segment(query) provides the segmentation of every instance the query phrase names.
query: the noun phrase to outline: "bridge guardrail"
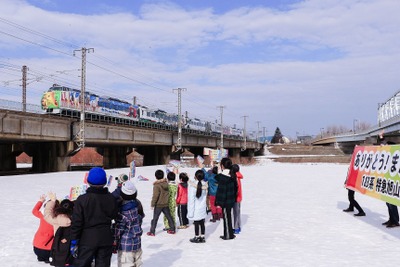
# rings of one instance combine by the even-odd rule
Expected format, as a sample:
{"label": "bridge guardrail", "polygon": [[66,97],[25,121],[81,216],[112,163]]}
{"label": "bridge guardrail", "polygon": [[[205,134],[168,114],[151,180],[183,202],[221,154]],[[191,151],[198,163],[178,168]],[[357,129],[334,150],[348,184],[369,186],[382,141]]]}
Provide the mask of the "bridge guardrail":
{"label": "bridge guardrail", "polygon": [[[0,108],[5,109],[17,111],[23,111],[24,106],[23,105],[22,103],[15,101],[0,99]],[[27,103],[25,106],[26,107],[25,110],[26,112],[39,114],[43,114],[46,113],[42,110],[40,105],[30,104]]]}

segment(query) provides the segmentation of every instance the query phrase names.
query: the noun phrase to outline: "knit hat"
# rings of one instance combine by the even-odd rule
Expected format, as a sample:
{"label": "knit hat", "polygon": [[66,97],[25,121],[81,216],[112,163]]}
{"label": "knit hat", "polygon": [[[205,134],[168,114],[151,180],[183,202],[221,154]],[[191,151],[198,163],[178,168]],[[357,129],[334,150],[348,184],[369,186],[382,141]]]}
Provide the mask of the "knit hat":
{"label": "knit hat", "polygon": [[137,194],[137,190],[133,182],[129,180],[122,184],[121,191],[121,197],[125,200],[129,200],[136,199]]}
{"label": "knit hat", "polygon": [[107,179],[105,171],[102,168],[98,167],[93,167],[89,172],[87,180],[90,185],[99,185],[103,186],[107,183]]}
{"label": "knit hat", "polygon": [[117,182],[118,180],[118,184],[122,184],[127,181],[129,180],[128,174],[127,176],[124,172],[123,174],[121,174],[117,177],[116,178]]}

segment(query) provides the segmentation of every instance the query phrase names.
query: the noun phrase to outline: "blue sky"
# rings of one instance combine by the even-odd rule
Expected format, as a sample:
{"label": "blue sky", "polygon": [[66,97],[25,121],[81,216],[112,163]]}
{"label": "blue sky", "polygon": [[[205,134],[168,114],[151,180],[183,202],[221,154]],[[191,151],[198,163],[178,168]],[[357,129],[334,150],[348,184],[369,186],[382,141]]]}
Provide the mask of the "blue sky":
{"label": "blue sky", "polygon": [[296,133],[314,135],[332,127],[353,128],[354,122],[375,125],[377,121],[377,104],[385,101],[399,90],[400,78],[400,18],[396,11],[400,9],[400,2],[389,0],[219,1],[130,1],[120,0],[106,1],[3,0],[0,15],[0,99],[20,100],[21,65],[29,66],[28,103],[39,103],[41,94],[54,83],[80,88],[80,58],[72,56],[73,51],[82,47],[93,47],[95,52],[87,55],[87,90],[125,99],[138,98],[139,103],[176,113],[177,96],[172,89],[180,87],[188,89],[183,94],[182,108],[192,116],[207,120],[219,119],[219,106],[224,105],[224,123],[244,127],[244,116],[248,116],[246,126],[249,131],[265,127],[268,135],[272,134],[278,126],[286,136],[295,137]]}
{"label": "blue sky", "polygon": [[152,0],[144,1],[133,0],[135,1],[117,0],[102,1],[92,0],[87,0],[83,1],[77,0],[70,0],[66,1],[60,0],[56,1],[40,0],[29,0],[28,3],[46,10],[51,11],[90,15],[95,14],[102,14],[106,12],[128,11],[137,14],[143,4],[152,4],[165,3],[172,4],[186,8],[184,9],[193,10],[212,8],[216,14],[222,14],[230,10],[245,7],[269,7],[278,10],[288,10],[292,4],[302,2],[298,0],[256,0],[214,1],[205,0],[201,1],[196,0],[166,1],[156,1]]}

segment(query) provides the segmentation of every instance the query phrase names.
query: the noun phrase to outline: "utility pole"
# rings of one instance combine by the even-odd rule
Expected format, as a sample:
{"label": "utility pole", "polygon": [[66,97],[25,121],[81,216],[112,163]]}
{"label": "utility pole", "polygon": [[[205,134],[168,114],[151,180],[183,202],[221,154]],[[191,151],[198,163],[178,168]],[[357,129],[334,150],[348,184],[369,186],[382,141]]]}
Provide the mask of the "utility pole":
{"label": "utility pole", "polygon": [[137,98],[135,95],[133,98],[133,105],[136,106],[137,104]]}
{"label": "utility pole", "polygon": [[173,89],[173,91],[177,91],[178,93],[178,138],[176,146],[176,151],[178,151],[182,149],[182,120],[181,103],[181,95],[182,91],[186,91],[186,88],[176,88],[178,89]]}
{"label": "utility pole", "polygon": [[28,69],[26,65],[25,64],[22,68],[22,111],[25,112],[26,112],[26,95],[27,77],[27,71]]}
{"label": "utility pole", "polygon": [[263,127],[263,143],[265,143],[266,139],[266,135],[265,137],[266,133],[266,127]]}
{"label": "utility pole", "polygon": [[257,125],[257,130],[256,139],[258,143],[259,135],[259,130],[260,126],[259,128],[260,122],[261,121],[256,121]]}
{"label": "utility pole", "polygon": [[75,142],[76,142],[79,148],[81,148],[85,147],[85,109],[86,99],[85,95],[86,73],[86,53],[94,52],[94,48],[84,48],[84,47],[79,50],[74,50],[73,56],[74,55],[75,57],[75,52],[80,51],[82,52],[82,56],[81,81],[81,88],[80,103],[81,107],[80,122],[80,128],[78,133],[75,138]]}
{"label": "utility pole", "polygon": [[256,136],[257,146],[257,150],[259,150],[260,149],[259,144],[259,129],[260,121],[256,121],[257,125],[257,132]]}
{"label": "utility pole", "polygon": [[220,150],[224,149],[223,148],[223,109],[227,107],[224,106],[218,106],[216,107],[220,109],[220,116],[221,128],[220,143]]}
{"label": "utility pole", "polygon": [[358,126],[358,119],[353,119],[353,134],[355,134],[359,127]]}
{"label": "utility pole", "polygon": [[246,118],[249,116],[245,115],[241,117],[245,118],[244,119],[244,129],[243,134],[244,144],[241,150],[244,151],[247,149],[246,138],[247,133],[246,132]]}

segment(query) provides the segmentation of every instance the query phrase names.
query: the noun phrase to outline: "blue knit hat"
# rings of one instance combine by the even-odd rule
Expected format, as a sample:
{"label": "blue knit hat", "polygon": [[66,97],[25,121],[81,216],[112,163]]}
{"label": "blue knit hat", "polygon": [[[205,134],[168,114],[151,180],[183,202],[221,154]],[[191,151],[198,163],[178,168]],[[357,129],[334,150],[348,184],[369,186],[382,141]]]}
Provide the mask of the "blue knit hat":
{"label": "blue knit hat", "polygon": [[90,185],[104,185],[107,183],[107,179],[105,171],[102,168],[98,167],[93,167],[89,172],[87,180]]}

